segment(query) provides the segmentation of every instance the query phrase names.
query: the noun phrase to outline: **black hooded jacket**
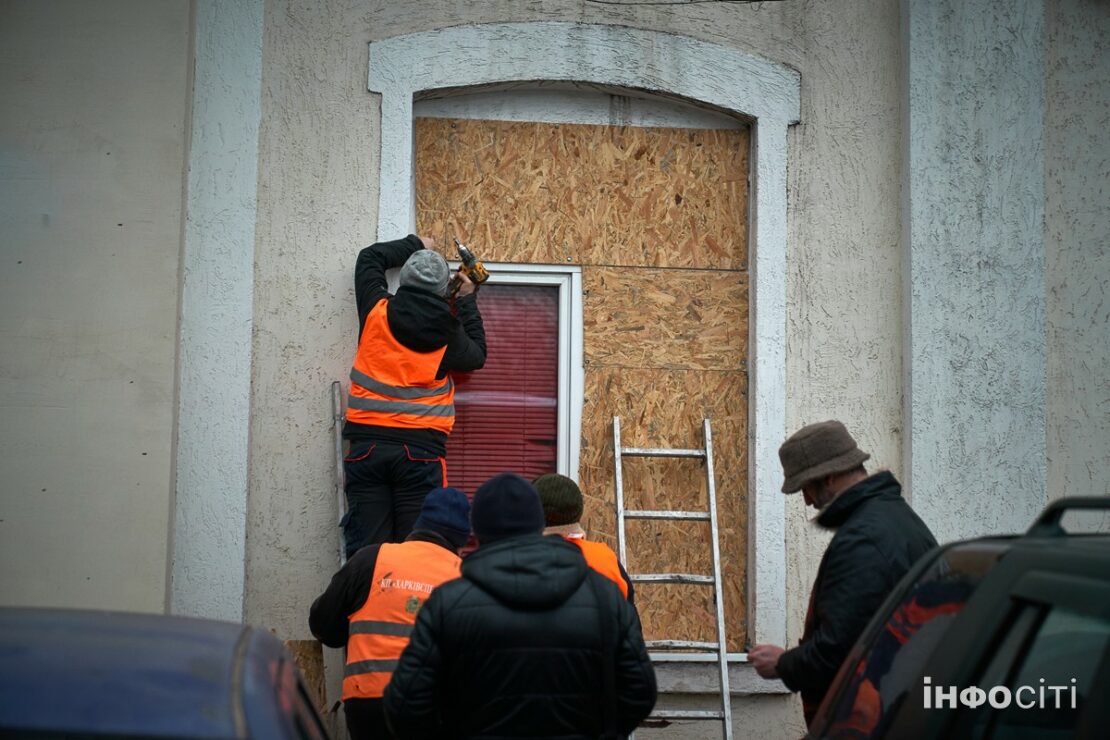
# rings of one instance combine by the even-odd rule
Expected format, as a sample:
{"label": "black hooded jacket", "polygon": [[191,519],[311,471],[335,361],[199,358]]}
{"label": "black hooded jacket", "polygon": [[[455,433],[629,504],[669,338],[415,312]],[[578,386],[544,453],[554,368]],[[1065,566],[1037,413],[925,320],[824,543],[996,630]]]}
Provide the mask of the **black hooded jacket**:
{"label": "black hooded jacket", "polygon": [[890,472],[881,472],[866,478],[840,494],[817,518],[819,526],[838,530],[824,553],[813,587],[804,633],[798,647],[786,651],[778,660],[777,671],[784,684],[792,690],[801,692],[808,722],[819,705],[845,657],[875,612],[916,560],[937,545],[932,533],[901,496],[901,486]]}
{"label": "black hooded jacket", "polygon": [[[383,698],[386,712],[396,737],[508,738],[517,737],[596,738],[603,734],[607,706],[618,734],[626,735],[651,711],[656,699],[655,675],[643,642],[638,616],[613,583],[589,568],[577,547],[557,536],[525,535],[483,545],[462,562],[462,578],[440,585],[421,609],[408,647],[403,654]],[[613,661],[615,696],[606,703],[603,660]],[[605,655],[602,642],[603,623],[609,635],[609,656]]]}
{"label": "black hooded jacket", "polygon": [[[428,352],[446,347],[437,375],[441,379],[450,371],[467,372],[479,369],[485,364],[487,348],[483,323],[474,294],[455,299],[455,314],[445,299],[431,292],[407,286],[399,288],[396,295],[388,294],[386,270],[402,266],[409,256],[424,247],[418,236],[410,235],[404,239],[374,244],[361,250],[356,261],[355,274],[356,302],[361,332],[371,311],[380,300],[388,299],[387,320],[390,331],[399,343],[417,352]],[[344,437],[351,440],[371,439],[418,445],[440,456],[445,454],[446,434],[432,429],[409,429],[359,424],[347,421],[344,428]]]}

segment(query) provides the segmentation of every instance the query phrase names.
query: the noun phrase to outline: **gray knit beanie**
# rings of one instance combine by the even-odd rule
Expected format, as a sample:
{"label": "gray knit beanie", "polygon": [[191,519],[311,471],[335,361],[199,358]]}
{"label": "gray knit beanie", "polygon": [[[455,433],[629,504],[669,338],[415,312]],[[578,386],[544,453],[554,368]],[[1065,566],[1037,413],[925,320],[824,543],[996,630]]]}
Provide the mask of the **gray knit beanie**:
{"label": "gray knit beanie", "polygon": [[403,265],[399,275],[399,285],[423,289],[441,296],[446,296],[449,276],[449,267],[444,257],[437,252],[427,249],[420,249],[412,254]]}

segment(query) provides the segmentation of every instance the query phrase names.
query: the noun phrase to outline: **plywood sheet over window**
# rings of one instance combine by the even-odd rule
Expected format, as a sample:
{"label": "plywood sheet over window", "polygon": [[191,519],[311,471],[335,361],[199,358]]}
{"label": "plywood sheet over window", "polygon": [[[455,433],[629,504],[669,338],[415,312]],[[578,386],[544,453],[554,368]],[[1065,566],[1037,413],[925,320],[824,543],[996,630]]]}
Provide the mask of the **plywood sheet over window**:
{"label": "plywood sheet over window", "polygon": [[[485,261],[582,265],[585,387],[579,479],[587,500],[584,520],[592,537],[614,544],[612,417],[621,416],[625,445],[651,447],[699,447],[703,416],[713,420],[729,650],[742,650],[746,644],[748,274],[747,269],[748,129],[698,130],[444,119],[416,119],[417,230],[447,246],[453,236],[470,243]],[[708,527],[697,523],[629,522],[628,565],[630,572],[709,572]],[[637,599],[648,639],[712,639],[713,633],[712,594],[708,588],[644,584],[637,589]],[[705,508],[705,477],[700,463],[688,460],[628,460],[624,472],[626,501],[634,508]]]}
{"label": "plywood sheet over window", "polygon": [[418,119],[416,127],[417,167],[417,217],[421,230],[442,240],[455,236],[481,245],[485,260],[557,264],[629,265],[740,270],[747,266],[748,129],[671,129],[448,119]]}

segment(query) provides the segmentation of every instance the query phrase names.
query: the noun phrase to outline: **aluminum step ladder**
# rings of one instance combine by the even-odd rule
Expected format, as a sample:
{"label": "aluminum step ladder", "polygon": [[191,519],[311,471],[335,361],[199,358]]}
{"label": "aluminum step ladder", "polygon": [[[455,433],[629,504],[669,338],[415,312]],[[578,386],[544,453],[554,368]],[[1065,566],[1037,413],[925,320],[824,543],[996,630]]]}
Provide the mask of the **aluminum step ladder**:
{"label": "aluminum step ladder", "polygon": [[[613,416],[613,446],[615,461],[615,499],[618,549],[622,564],[628,567],[626,547],[625,523],[628,519],[709,521],[712,552],[712,575],[668,573],[628,575],[633,583],[668,583],[713,586],[716,610],[717,641],[661,640],[646,641],[647,649],[683,649],[716,653],[720,677],[721,710],[717,711],[709,710],[659,710],[651,713],[647,719],[673,719],[718,720],[722,722],[724,739],[732,740],[732,734],[727,645],[725,634],[724,606],[715,493],[715,483],[710,420],[706,417],[703,422],[704,447],[700,449],[660,449],[623,447],[621,443],[620,418]],[[623,457],[682,457],[703,459],[707,477],[708,511],[658,511],[626,509],[624,504],[622,465]]]}

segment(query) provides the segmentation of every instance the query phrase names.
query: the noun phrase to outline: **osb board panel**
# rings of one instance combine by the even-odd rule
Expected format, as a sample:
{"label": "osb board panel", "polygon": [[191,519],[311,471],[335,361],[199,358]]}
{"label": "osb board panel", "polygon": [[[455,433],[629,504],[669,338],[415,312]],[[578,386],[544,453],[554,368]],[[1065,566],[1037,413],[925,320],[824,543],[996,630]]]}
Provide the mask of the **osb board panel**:
{"label": "osb board panel", "polygon": [[748,273],[634,268],[587,267],[583,269],[584,364],[587,368],[597,365],[648,368],[745,370],[748,341]]}
{"label": "osb board panel", "polygon": [[493,262],[631,265],[739,270],[747,267],[749,129],[685,129],[454,119],[417,118],[415,127],[417,231],[449,246],[454,236],[474,247],[480,258]]}
{"label": "osb board panel", "polygon": [[[745,644],[747,420],[747,130],[707,131],[434,119],[416,120],[417,232],[436,237],[449,257],[452,236],[469,243],[487,262],[583,264],[586,385],[580,480],[588,501],[584,521],[591,535],[615,544],[611,417],[617,413],[624,420],[625,446],[699,447],[702,417],[712,417],[729,649],[742,650]],[[629,570],[710,572],[708,526],[698,523],[628,522]],[[641,584],[636,598],[649,639],[714,639],[714,620],[711,588]],[[629,460],[624,469],[626,499],[630,506],[649,508],[705,508],[705,469],[695,460]]]}
{"label": "osb board panel", "polygon": [[[591,536],[615,545],[612,416],[621,416],[623,447],[701,447],[703,417],[711,419],[728,640],[729,650],[743,651],[746,639],[747,469],[747,374],[739,371],[664,370],[593,367],[586,371],[579,483],[587,499],[583,523]],[[709,527],[706,523],[634,521],[626,523],[628,567],[630,573],[669,572],[711,573]],[[704,510],[706,506],[706,475],[701,462],[689,459],[627,459],[623,465],[624,497],[627,508]],[[715,639],[712,589],[704,586],[637,584],[637,603],[648,639]]]}
{"label": "osb board panel", "polygon": [[316,708],[324,715],[327,711],[323,652],[321,643],[316,640],[287,640],[282,643],[293,657],[305,680],[306,686]]}

